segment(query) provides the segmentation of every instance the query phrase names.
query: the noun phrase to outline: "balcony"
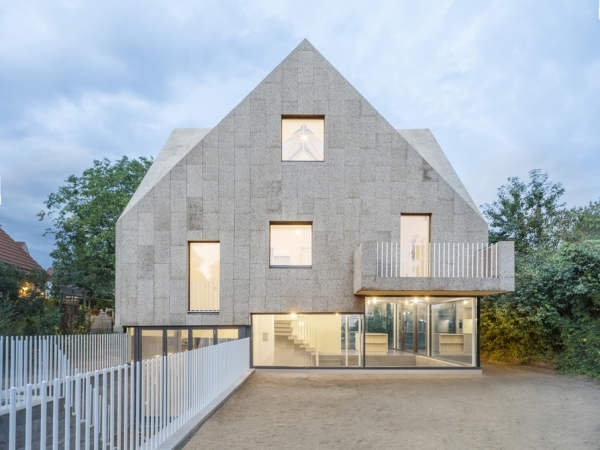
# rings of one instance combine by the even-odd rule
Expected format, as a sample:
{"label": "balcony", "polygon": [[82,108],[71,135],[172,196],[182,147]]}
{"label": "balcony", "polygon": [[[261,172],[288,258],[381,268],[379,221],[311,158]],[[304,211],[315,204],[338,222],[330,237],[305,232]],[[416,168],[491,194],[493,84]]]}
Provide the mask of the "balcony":
{"label": "balcony", "polygon": [[389,295],[466,295],[470,296],[489,295],[514,290],[514,242],[499,242],[495,244],[481,243],[442,243],[418,244],[390,242],[367,242],[361,244],[356,248],[354,256],[354,294],[364,296]]}

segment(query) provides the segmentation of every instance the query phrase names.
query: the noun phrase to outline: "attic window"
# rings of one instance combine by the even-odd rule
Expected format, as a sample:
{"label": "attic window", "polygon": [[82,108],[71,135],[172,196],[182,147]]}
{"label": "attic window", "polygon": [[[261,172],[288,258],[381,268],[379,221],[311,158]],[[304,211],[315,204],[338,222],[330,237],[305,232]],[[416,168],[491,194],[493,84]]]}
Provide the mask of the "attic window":
{"label": "attic window", "polygon": [[324,117],[312,117],[310,118],[282,118],[282,161],[324,161]]}

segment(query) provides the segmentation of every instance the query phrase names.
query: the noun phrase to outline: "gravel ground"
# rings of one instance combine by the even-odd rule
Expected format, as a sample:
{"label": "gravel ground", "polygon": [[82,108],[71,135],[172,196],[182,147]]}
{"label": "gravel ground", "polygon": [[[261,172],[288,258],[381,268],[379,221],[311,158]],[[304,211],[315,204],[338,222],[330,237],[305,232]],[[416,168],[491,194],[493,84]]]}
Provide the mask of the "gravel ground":
{"label": "gravel ground", "polygon": [[561,376],[547,370],[484,365],[484,376],[334,375],[256,374],[204,425],[186,446],[185,450],[219,449],[497,449],[600,449],[600,383],[583,377]]}

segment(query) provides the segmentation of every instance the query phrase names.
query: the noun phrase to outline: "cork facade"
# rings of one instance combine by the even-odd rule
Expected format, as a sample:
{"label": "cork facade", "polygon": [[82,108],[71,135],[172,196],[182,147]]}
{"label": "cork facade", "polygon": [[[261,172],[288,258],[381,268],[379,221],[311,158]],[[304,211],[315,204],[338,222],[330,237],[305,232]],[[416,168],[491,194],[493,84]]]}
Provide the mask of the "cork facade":
{"label": "cork facade", "polygon": [[[386,288],[398,296],[404,291],[425,296],[429,291],[475,295],[511,290],[514,283],[511,243],[506,244],[485,260],[496,265],[496,279],[472,279],[463,287],[460,280],[438,277],[434,286],[406,276],[396,288],[389,279],[383,288],[361,285],[360,275],[376,284],[376,254],[362,265],[355,263],[357,249],[400,240],[401,214],[422,214],[430,216],[430,243],[463,243],[477,243],[487,243],[487,224],[429,130],[396,130],[306,39],[288,56],[213,129],[175,129],[117,223],[116,321],[120,326],[250,326],[251,314],[300,312],[311,313],[365,313],[365,295],[385,295]],[[220,246],[220,288],[218,312],[190,312],[189,242],[218,242]],[[308,223],[312,225],[312,261],[309,268],[273,267],[270,263],[270,226],[275,223]],[[282,119],[319,117],[324,120],[323,161],[282,161]]]}

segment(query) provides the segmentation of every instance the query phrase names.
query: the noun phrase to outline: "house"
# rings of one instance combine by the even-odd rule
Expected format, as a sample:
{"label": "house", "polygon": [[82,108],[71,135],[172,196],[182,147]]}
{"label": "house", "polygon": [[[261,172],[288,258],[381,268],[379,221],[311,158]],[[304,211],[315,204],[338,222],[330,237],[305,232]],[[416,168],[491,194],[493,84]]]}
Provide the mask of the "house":
{"label": "house", "polygon": [[0,261],[8,265],[13,265],[28,272],[32,270],[43,270],[41,266],[34,260],[30,254],[27,246],[25,242],[20,242],[14,241],[0,226]]}
{"label": "house", "polygon": [[511,241],[489,245],[487,224],[429,129],[399,130],[390,125],[306,39],[213,129],[175,129],[118,221],[116,231],[116,324],[125,327],[135,346],[138,360],[249,336],[254,367],[421,368],[479,368],[479,312],[481,297],[514,289],[514,253]]}

